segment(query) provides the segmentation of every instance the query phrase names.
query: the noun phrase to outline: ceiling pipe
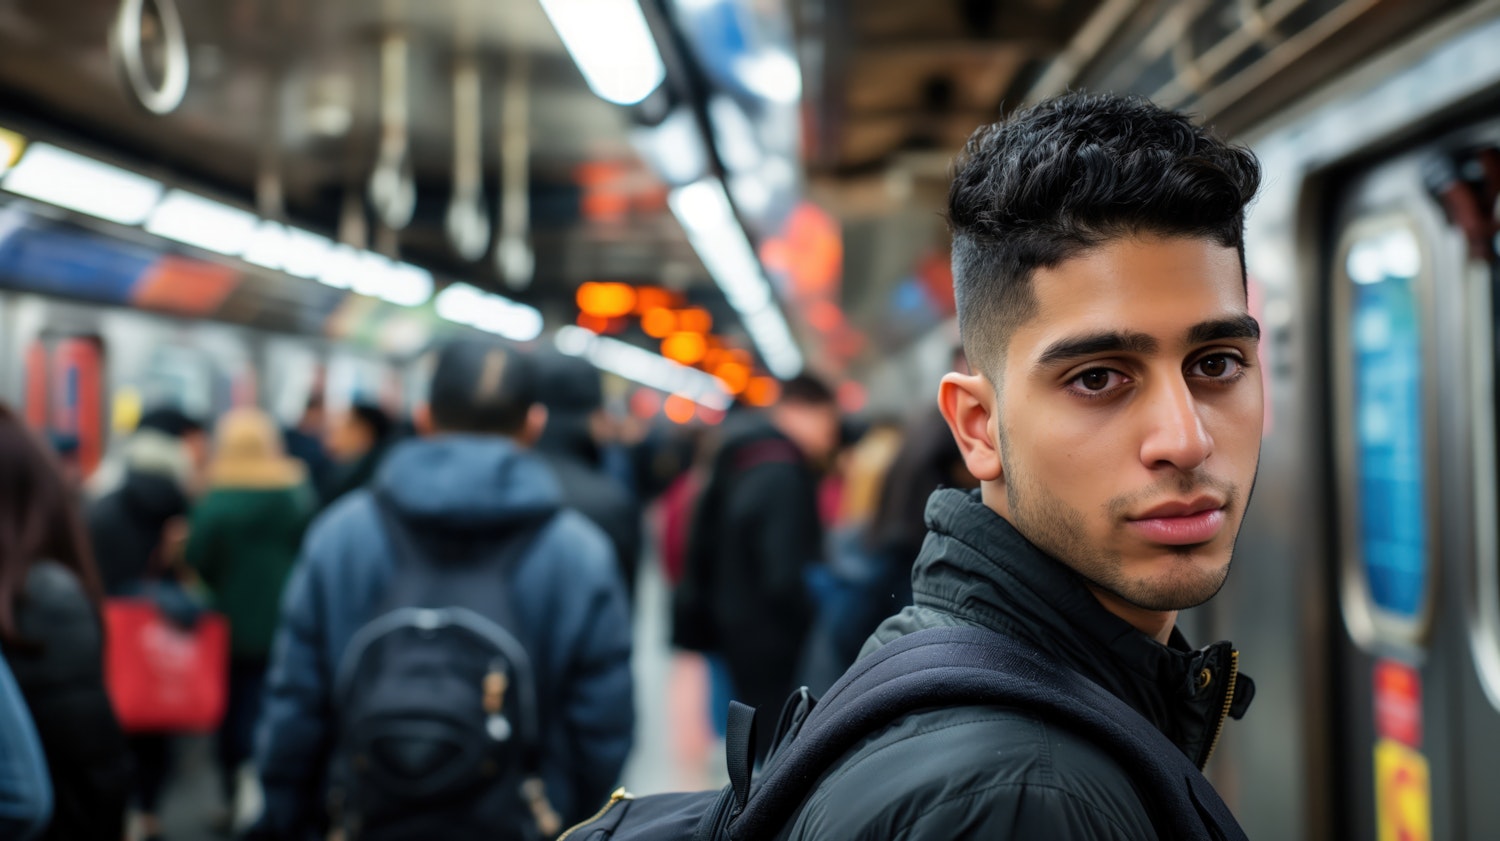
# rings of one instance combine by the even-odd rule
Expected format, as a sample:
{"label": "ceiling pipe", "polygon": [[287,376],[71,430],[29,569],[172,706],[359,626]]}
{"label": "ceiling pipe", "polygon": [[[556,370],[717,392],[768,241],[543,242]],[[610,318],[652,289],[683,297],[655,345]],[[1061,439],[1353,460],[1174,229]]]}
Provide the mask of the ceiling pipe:
{"label": "ceiling pipe", "polygon": [[1023,104],[1028,106],[1065,91],[1122,26],[1141,5],[1141,0],[1106,0],[1087,21],[1027,93]]}
{"label": "ceiling pipe", "polygon": [[480,70],[477,61],[472,54],[466,54],[457,59],[453,75],[454,141],[453,189],[446,217],[446,232],[450,243],[461,258],[471,263],[480,260],[489,249],[491,222],[486,207],[483,189],[482,138],[482,104]]}
{"label": "ceiling pipe", "polygon": [[504,83],[501,135],[501,193],[500,226],[495,258],[497,267],[507,287],[514,290],[523,290],[529,287],[534,277],[535,259],[529,240],[530,66],[527,55],[519,49],[512,49]]}

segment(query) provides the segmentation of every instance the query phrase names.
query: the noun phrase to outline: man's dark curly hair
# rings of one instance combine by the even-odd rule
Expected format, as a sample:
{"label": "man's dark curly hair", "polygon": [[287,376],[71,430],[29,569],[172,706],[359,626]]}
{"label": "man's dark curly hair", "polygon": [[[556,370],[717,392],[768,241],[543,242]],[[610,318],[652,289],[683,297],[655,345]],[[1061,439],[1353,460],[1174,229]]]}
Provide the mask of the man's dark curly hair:
{"label": "man's dark curly hair", "polygon": [[1029,284],[1035,269],[1051,267],[1114,239],[1139,234],[1210,239],[1238,251],[1244,269],[1243,231],[1245,210],[1260,185],[1260,167],[1250,150],[1228,144],[1183,115],[1163,109],[1142,98],[1090,93],[1071,93],[1048,100],[973,132],[957,161],[949,196],[948,218],[953,238],[952,262],[960,330],[968,358],[993,381],[1011,333],[1035,314],[1036,302]]}

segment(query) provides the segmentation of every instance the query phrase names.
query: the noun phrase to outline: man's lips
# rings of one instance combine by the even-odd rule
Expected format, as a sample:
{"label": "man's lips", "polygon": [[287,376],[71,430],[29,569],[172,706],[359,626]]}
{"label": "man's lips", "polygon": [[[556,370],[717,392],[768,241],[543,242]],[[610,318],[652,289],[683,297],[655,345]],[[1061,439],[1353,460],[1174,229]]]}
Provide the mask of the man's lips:
{"label": "man's lips", "polygon": [[1210,499],[1199,499],[1186,502],[1172,502],[1156,506],[1138,517],[1129,520],[1129,527],[1151,542],[1167,545],[1189,545],[1207,542],[1216,537],[1223,527],[1227,518],[1221,501]]}

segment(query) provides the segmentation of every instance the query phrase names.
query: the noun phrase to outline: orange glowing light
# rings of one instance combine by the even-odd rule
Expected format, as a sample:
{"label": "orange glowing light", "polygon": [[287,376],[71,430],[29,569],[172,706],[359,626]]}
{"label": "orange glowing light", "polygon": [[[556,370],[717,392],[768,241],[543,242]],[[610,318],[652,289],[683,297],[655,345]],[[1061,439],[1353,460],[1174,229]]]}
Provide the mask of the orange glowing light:
{"label": "orange glowing light", "polygon": [[576,322],[578,326],[597,334],[605,334],[610,329],[610,319],[592,315],[585,313],[580,313],[577,317]]}
{"label": "orange glowing light", "polygon": [[743,395],[745,402],[752,406],[761,407],[767,407],[774,404],[779,397],[781,388],[779,382],[775,378],[767,376],[759,376],[751,379]]}
{"label": "orange glowing light", "polygon": [[692,420],[696,412],[696,404],[688,398],[678,394],[674,394],[666,399],[663,408],[665,415],[673,422],[679,424],[686,424]]}
{"label": "orange glowing light", "polygon": [[613,318],[628,315],[633,311],[636,303],[636,290],[628,284],[620,283],[587,282],[579,286],[576,295],[577,304],[580,310],[589,315],[605,318]]}
{"label": "orange glowing light", "polygon": [[635,313],[643,315],[650,310],[659,308],[666,309],[671,309],[678,306],[678,296],[674,293],[660,287],[650,286],[636,287],[636,302]]}
{"label": "orange glowing light", "polygon": [[684,332],[675,332],[664,339],[661,346],[662,356],[685,365],[694,365],[703,359],[707,351],[706,342],[701,334]]}
{"label": "orange glowing light", "polygon": [[644,312],[641,317],[641,328],[648,336],[659,339],[665,338],[678,329],[678,318],[671,310],[661,307],[655,307]]}
{"label": "orange glowing light", "polygon": [[727,361],[713,367],[712,373],[724,383],[726,390],[735,395],[739,395],[745,392],[751,380],[752,373],[750,368],[734,361]]}
{"label": "orange glowing light", "polygon": [[834,331],[844,323],[844,316],[837,304],[827,300],[818,300],[809,305],[806,312],[807,323],[820,332],[826,333]]}
{"label": "orange glowing light", "polygon": [[709,312],[700,308],[690,308],[677,311],[678,329],[683,331],[704,334],[708,333],[713,327],[713,319]]}
{"label": "orange glowing light", "polygon": [[629,400],[630,411],[636,417],[647,420],[662,410],[663,400],[658,393],[649,389],[638,389],[631,396]]}

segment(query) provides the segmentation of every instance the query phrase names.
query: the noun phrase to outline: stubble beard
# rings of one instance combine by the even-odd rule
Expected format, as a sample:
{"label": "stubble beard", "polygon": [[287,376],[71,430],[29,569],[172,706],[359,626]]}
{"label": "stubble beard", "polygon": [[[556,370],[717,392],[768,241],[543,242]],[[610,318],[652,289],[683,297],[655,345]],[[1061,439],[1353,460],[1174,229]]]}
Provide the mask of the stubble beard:
{"label": "stubble beard", "polygon": [[[1051,493],[1045,486],[1015,468],[1003,430],[999,438],[1010,522],[1027,539],[1051,557],[1075,571],[1095,587],[1141,609],[1164,612],[1182,610],[1201,605],[1214,597],[1226,582],[1232,562],[1233,544],[1242,520],[1235,523],[1236,534],[1230,536],[1230,558],[1221,566],[1199,566],[1193,558],[1211,550],[1206,546],[1162,547],[1178,558],[1164,573],[1139,578],[1128,575],[1120,552],[1092,542],[1085,514]],[[1230,483],[1208,477],[1185,474],[1170,482],[1183,495],[1211,487],[1226,498],[1226,514],[1238,513],[1238,493]],[[1158,486],[1141,493],[1118,496],[1105,505],[1111,525],[1122,521],[1124,514],[1142,498],[1160,498],[1164,489]]]}

